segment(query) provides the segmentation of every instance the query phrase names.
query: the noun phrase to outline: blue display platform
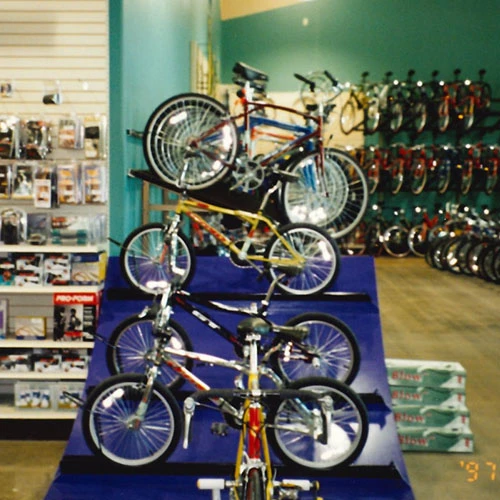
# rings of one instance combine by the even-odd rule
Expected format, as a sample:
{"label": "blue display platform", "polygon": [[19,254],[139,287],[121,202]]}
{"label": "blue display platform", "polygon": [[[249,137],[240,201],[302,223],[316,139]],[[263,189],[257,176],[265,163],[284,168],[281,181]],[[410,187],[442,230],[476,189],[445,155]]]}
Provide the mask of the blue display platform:
{"label": "blue display platform", "polygon": [[[362,397],[368,409],[370,426],[367,443],[358,459],[350,466],[317,475],[321,485],[321,496],[325,499],[384,499],[413,500],[413,496],[402,454],[390,405],[390,393],[386,374],[373,259],[369,257],[343,257],[339,276],[329,292],[318,297],[302,299],[274,295],[268,317],[279,322],[306,311],[320,311],[332,314],[348,324],[356,335],[361,351],[361,363],[359,373],[351,385]],[[193,428],[194,438],[188,450],[179,446],[165,464],[140,473],[113,467],[92,455],[82,436],[80,414],[76,419],[57,474],[46,496],[46,500],[115,499],[211,499],[211,493],[195,489],[198,477],[230,477],[236,450],[237,431],[232,431],[225,439],[210,434],[210,423],[218,418],[211,412],[196,413]],[[215,257],[199,257],[197,273],[189,289],[231,305],[247,305],[262,298],[268,286],[267,280],[257,281],[255,270],[234,267],[227,259]],[[119,322],[150,303],[150,298],[138,295],[126,287],[121,276],[116,258],[110,258],[98,333],[106,338]],[[212,331],[180,309],[174,318],[184,326],[191,338],[195,350],[234,358],[232,347]],[[105,360],[105,344],[96,341],[86,386],[87,390],[108,376]],[[210,367],[195,367],[195,373],[213,387],[233,387],[234,372]],[[284,466],[274,457],[278,477],[312,478],[311,474]],[[235,327],[241,316],[211,311],[215,317],[230,328]],[[314,498],[303,493],[301,499]]]}

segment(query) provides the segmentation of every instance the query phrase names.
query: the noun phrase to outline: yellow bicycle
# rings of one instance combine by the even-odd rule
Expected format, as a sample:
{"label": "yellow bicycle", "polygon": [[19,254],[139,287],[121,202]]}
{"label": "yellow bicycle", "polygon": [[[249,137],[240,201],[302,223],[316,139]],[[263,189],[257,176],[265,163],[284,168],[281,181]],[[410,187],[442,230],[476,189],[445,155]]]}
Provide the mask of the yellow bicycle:
{"label": "yellow bicycle", "polygon": [[[220,245],[226,248],[232,263],[239,267],[252,267],[272,281],[279,275],[286,274],[286,279],[279,281],[277,285],[282,292],[294,295],[310,295],[320,293],[328,289],[337,276],[340,264],[340,253],[337,245],[327,231],[310,223],[294,223],[277,226],[272,219],[264,214],[264,209],[274,191],[279,188],[283,179],[291,182],[293,174],[276,170],[276,183],[265,193],[259,208],[255,213],[227,208],[195,200],[189,197],[186,190],[180,194],[173,216],[168,223],[148,223],[132,231],[121,245],[120,264],[125,277],[131,286],[147,293],[155,293],[163,288],[165,283],[174,281],[185,288],[192,278],[195,270],[196,257],[193,245],[181,229],[184,215],[215,238]],[[201,216],[200,211],[205,211],[211,214],[221,214],[235,217],[241,221],[246,233],[243,239],[235,242]],[[269,240],[262,251],[262,234]]]}

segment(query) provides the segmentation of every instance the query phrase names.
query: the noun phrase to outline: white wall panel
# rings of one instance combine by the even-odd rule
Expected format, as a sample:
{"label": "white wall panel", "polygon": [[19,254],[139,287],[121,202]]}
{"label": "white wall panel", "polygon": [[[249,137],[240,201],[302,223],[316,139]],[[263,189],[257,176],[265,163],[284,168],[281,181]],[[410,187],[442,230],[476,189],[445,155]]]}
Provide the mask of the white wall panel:
{"label": "white wall panel", "polygon": [[[109,71],[108,50],[108,0],[1,0],[0,5],[0,83],[12,83],[14,91],[12,97],[0,97],[0,114],[14,114],[22,117],[40,115],[47,119],[55,119],[69,113],[85,114],[108,113],[108,75]],[[41,100],[46,89],[57,81],[61,88],[63,100],[61,105],[44,105]]]}

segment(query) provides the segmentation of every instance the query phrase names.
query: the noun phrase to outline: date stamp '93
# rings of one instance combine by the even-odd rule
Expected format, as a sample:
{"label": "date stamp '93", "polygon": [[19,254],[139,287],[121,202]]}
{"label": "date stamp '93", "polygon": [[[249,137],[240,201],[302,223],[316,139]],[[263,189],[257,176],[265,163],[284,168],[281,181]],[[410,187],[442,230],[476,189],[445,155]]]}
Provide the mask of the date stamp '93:
{"label": "date stamp '93", "polygon": [[496,481],[496,475],[497,463],[490,461],[479,462],[473,461],[468,461],[460,460],[459,463],[460,467],[466,471],[467,475],[466,482],[473,483],[481,479],[484,479],[492,481]]}

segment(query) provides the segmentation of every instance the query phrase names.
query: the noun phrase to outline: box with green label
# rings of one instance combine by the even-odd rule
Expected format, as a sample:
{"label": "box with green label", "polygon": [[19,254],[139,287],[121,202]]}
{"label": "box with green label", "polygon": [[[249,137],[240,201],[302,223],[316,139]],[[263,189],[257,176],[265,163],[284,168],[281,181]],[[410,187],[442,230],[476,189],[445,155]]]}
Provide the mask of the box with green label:
{"label": "box with green label", "polygon": [[394,385],[435,387],[452,388],[464,388],[466,381],[466,371],[462,365],[458,362],[436,361],[428,361],[397,359],[385,359],[389,385]]}
{"label": "box with green label", "polygon": [[470,427],[470,413],[465,405],[456,405],[438,406],[393,405],[393,412],[396,424],[398,428],[409,427],[422,427],[453,428],[457,429]]}
{"label": "box with green label", "polygon": [[428,427],[407,427],[398,429],[398,435],[401,448],[404,451],[444,452],[470,453],[474,451],[474,439],[473,434],[468,428],[452,429],[447,429]]}
{"label": "box with green label", "polygon": [[465,389],[457,388],[424,387],[400,386],[390,385],[392,405],[394,407],[398,405],[431,406],[444,406],[461,404],[465,406],[466,400]]}

